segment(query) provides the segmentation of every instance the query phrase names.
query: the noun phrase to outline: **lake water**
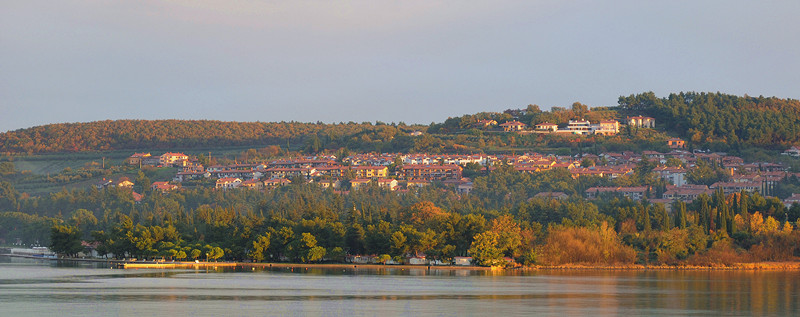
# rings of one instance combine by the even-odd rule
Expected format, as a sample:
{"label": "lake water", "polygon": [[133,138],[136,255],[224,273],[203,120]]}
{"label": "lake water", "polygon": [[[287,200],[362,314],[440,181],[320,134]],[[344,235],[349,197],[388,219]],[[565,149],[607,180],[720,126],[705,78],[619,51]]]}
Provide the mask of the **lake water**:
{"label": "lake water", "polygon": [[182,316],[245,316],[277,315],[286,316],[510,316],[532,315],[553,316],[655,316],[741,315],[746,316],[800,316],[800,272],[704,271],[565,271],[513,272],[387,269],[383,270],[335,269],[199,270],[132,270],[112,269],[104,265],[64,263],[0,257],[0,316],[82,316],[86,315],[135,316],[163,315]]}

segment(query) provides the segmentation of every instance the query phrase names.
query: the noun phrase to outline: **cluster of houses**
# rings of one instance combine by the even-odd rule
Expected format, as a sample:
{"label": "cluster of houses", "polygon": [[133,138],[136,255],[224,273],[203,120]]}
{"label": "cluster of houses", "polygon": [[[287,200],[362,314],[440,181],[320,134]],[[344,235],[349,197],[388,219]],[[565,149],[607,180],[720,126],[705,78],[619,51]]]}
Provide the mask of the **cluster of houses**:
{"label": "cluster of houses", "polygon": [[[289,184],[294,180],[300,179],[306,182],[315,182],[324,187],[340,188],[343,181],[347,181],[354,190],[374,182],[377,186],[393,190],[398,189],[401,182],[408,188],[426,186],[434,182],[444,182],[455,186],[462,185],[463,190],[468,191],[472,187],[464,187],[463,184],[471,184],[469,180],[462,178],[462,165],[466,162],[485,163],[486,159],[459,157],[437,158],[433,161],[430,157],[412,156],[402,156],[402,163],[391,176],[388,168],[399,157],[395,155],[356,155],[344,159],[342,163],[337,162],[335,156],[325,156],[278,160],[266,163],[219,165],[204,167],[195,160],[182,153],[166,153],[160,156],[154,156],[149,153],[136,153],[127,159],[127,164],[136,165],[169,166],[182,168],[173,179],[174,184],[199,179],[216,179],[215,187],[221,189],[247,188],[252,189],[268,189]],[[158,189],[162,191],[173,190],[162,185]]]}
{"label": "cluster of houses", "polygon": [[128,165],[151,166],[181,166],[181,167],[190,165],[194,161],[196,164],[197,160],[190,160],[188,156],[182,153],[174,153],[168,152],[158,156],[153,156],[149,153],[135,153],[125,160]]}
{"label": "cluster of houses", "polygon": [[[129,164],[169,166],[181,167],[172,182],[154,182],[151,189],[166,192],[178,189],[181,182],[197,179],[214,179],[216,188],[225,190],[241,188],[265,190],[287,185],[297,180],[316,183],[325,188],[342,189],[345,181],[351,191],[371,184],[392,190],[404,190],[440,183],[450,187],[460,194],[466,194],[472,191],[472,181],[462,176],[463,168],[469,164],[477,165],[485,173],[502,164],[511,165],[517,172],[536,173],[556,168],[566,169],[574,179],[582,177],[601,177],[611,179],[633,174],[638,163],[645,159],[659,164],[652,172],[671,183],[661,197],[653,197],[651,188],[645,187],[593,187],[586,190],[584,195],[591,199],[606,193],[615,193],[635,200],[648,199],[655,202],[690,201],[702,194],[710,194],[719,188],[726,193],[746,191],[768,195],[775,184],[791,174],[785,166],[773,163],[745,163],[741,158],[720,153],[693,153],[681,149],[683,142],[676,138],[676,146],[669,153],[662,153],[654,151],[593,154],[585,154],[579,157],[528,153],[520,155],[446,155],[379,153],[356,154],[337,160],[336,156],[323,156],[282,159],[264,163],[220,165],[204,167],[195,160],[182,153],[166,153],[160,156],[153,156],[148,153],[136,153],[127,159]],[[729,176],[729,181],[715,183],[710,186],[689,184],[686,179],[687,169],[694,168],[699,159],[724,167]],[[115,181],[105,180],[98,187],[114,186],[129,187],[133,185],[128,179]],[[682,167],[665,165],[670,158],[680,160]],[[554,198],[561,198],[563,193],[549,193]],[[586,162],[601,163],[587,166]]]}
{"label": "cluster of houses", "polygon": [[[643,157],[664,164],[668,158],[678,158],[686,168],[662,166],[657,167],[652,171],[660,177],[668,180],[670,184],[660,196],[655,196],[651,187],[644,186],[640,187],[593,187],[586,190],[584,194],[588,199],[593,199],[603,194],[612,193],[627,197],[633,200],[641,200],[647,198],[652,203],[662,203],[669,210],[672,202],[676,201],[691,202],[701,195],[711,195],[718,190],[722,190],[726,194],[742,192],[758,193],[764,196],[769,196],[777,183],[790,176],[800,177],[800,173],[790,173],[787,167],[780,164],[770,163],[744,163],[741,158],[720,153],[691,153],[680,150],[674,150],[668,153],[661,153],[650,151],[645,151]],[[709,186],[694,184],[689,184],[686,180],[687,169],[694,168],[699,158],[722,166],[729,175],[727,181],[714,183]],[[789,207],[794,203],[800,202],[800,194],[796,194],[784,200],[784,204]],[[610,153],[603,156],[611,158],[618,154]],[[621,155],[612,161],[618,161],[626,155]]]}
{"label": "cluster of houses", "polygon": [[[703,194],[710,196],[714,194],[717,190],[721,190],[726,194],[745,192],[752,193],[757,193],[767,196],[771,187],[778,181],[784,177],[792,175],[796,176],[800,176],[800,174],[793,174],[786,172],[770,172],[766,176],[757,175],[754,177],[764,179],[759,182],[747,181],[751,178],[748,176],[737,175],[728,182],[719,182],[715,183],[710,186],[695,184],[684,184],[679,186],[673,185],[667,185],[666,189],[660,197],[655,195],[652,188],[648,186],[628,187],[592,187],[586,190],[584,194],[589,199],[595,199],[604,194],[614,194],[629,198],[638,201],[645,199],[652,203],[656,203],[663,204],[669,212],[671,211],[672,203],[676,201],[680,201],[688,203],[693,201]],[[784,205],[788,208],[794,203],[800,203],[800,194],[794,194],[783,201]]]}
{"label": "cluster of houses", "polygon": [[[620,122],[616,120],[602,120],[596,123],[592,123],[587,120],[581,119],[570,120],[565,127],[560,127],[556,124],[547,122],[536,124],[533,131],[528,130],[527,124],[514,120],[499,124],[494,120],[482,120],[475,124],[477,127],[486,128],[497,126],[501,128],[506,132],[521,132],[546,133],[584,135],[594,134],[599,135],[614,135],[620,132]],[[625,123],[632,127],[647,128],[655,128],[655,119],[651,117],[636,116],[626,118]]]}

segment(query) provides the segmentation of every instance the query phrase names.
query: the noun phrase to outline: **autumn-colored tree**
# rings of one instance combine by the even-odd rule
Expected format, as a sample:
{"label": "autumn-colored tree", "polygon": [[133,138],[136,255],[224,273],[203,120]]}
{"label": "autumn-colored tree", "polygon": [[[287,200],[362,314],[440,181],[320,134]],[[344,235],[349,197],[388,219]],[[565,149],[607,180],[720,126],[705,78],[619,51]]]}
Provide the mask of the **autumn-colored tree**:
{"label": "autumn-colored tree", "polygon": [[605,223],[597,228],[579,227],[563,227],[555,226],[550,228],[548,236],[543,247],[542,262],[549,265],[572,264],[630,264],[634,262],[636,254],[632,247],[621,244],[616,232]]}

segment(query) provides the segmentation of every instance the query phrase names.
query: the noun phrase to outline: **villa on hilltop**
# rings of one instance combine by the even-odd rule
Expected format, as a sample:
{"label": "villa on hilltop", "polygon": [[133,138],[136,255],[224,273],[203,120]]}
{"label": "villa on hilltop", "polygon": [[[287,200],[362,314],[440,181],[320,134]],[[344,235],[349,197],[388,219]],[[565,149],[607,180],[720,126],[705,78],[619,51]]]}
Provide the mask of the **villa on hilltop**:
{"label": "villa on hilltop", "polygon": [[604,135],[616,135],[619,131],[619,122],[615,120],[603,120],[598,123],[594,124],[587,120],[580,119],[578,120],[569,120],[567,127],[559,130],[558,125],[547,122],[535,125],[535,131],[538,133],[561,133],[566,134],[587,135],[591,134]]}
{"label": "villa on hilltop", "polygon": [[651,117],[640,116],[637,116],[633,117],[628,117],[626,120],[629,126],[633,127],[648,128],[655,128],[655,119]]}
{"label": "villa on hilltop", "polygon": [[510,121],[499,125],[502,127],[504,131],[508,132],[515,131],[520,131],[524,130],[527,126],[525,124],[515,120],[514,121]]}

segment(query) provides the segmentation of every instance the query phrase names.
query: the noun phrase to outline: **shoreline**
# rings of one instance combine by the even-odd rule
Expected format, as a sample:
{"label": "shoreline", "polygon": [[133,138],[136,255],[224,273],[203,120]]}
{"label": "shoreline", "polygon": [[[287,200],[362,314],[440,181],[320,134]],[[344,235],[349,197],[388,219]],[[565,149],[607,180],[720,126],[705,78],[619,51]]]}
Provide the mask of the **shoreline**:
{"label": "shoreline", "polygon": [[240,262],[171,262],[149,263],[136,263],[130,262],[121,264],[123,268],[128,269],[151,268],[161,268],[165,269],[176,268],[184,268],[231,267],[254,268],[277,268],[300,269],[373,269],[377,270],[386,269],[432,270],[458,270],[481,271],[493,270],[489,267],[465,266],[438,266],[416,265],[398,265],[364,264],[332,263],[270,263],[266,262],[262,263]]}
{"label": "shoreline", "polygon": [[265,262],[261,263],[245,262],[171,262],[149,261],[132,261],[109,259],[81,258],[51,258],[38,256],[15,254],[0,254],[2,256],[53,261],[67,261],[111,264],[118,268],[129,269],[172,269],[232,267],[252,268],[327,269],[372,269],[376,270],[389,269],[464,271],[505,271],[509,272],[520,271],[800,271],[800,261],[784,262],[770,262],[738,263],[727,266],[722,265],[714,266],[680,265],[644,265],[640,264],[620,265],[587,265],[573,264],[553,266],[539,266],[493,267],[442,265],[397,265],[341,263],[273,263]]}
{"label": "shoreline", "polygon": [[728,271],[800,271],[800,262],[757,262],[755,263],[736,263],[728,266],[722,265],[710,266],[688,265],[644,265],[640,264],[622,265],[581,265],[573,264],[554,266],[538,266],[533,269],[540,270],[558,271],[603,270],[630,271]]}

